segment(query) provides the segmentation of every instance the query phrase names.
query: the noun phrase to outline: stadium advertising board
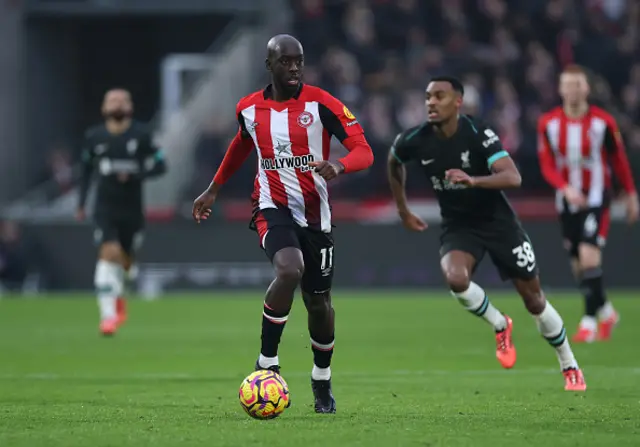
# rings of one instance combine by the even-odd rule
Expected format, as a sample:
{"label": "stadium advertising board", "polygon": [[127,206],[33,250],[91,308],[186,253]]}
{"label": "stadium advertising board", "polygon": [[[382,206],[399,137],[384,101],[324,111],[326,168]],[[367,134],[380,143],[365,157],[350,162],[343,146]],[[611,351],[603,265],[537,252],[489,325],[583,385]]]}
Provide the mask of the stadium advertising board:
{"label": "stadium advertising board", "polygon": [[[146,231],[144,246],[140,254],[139,291],[149,296],[157,296],[166,291],[263,288],[272,280],[271,268],[259,246],[257,237],[243,224],[208,223],[199,226],[186,221],[160,224],[150,224]],[[339,224],[335,231],[336,246],[335,253],[335,285],[339,288],[399,288],[444,287],[439,267],[439,230],[434,226],[422,234],[409,233],[399,226],[377,225]],[[26,228],[25,235],[39,246],[40,259],[46,282],[52,290],[91,290],[95,263],[95,248],[92,244],[92,228],[83,225],[61,224],[57,225],[31,225]],[[526,226],[533,242],[544,285],[556,288],[569,288],[574,286],[556,222],[528,222]],[[631,288],[640,285],[636,266],[629,261],[629,253],[637,253],[640,248],[640,232],[628,228],[622,224],[614,224],[605,253],[607,283],[610,287]],[[476,280],[487,288],[509,287],[509,283],[503,283],[487,257],[476,272]]]}

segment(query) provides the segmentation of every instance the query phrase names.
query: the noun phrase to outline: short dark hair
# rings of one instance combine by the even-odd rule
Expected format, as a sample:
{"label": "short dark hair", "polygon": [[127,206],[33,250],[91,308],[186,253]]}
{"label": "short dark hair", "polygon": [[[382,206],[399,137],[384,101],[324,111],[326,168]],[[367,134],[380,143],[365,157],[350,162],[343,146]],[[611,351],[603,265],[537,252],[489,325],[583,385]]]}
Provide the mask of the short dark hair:
{"label": "short dark hair", "polygon": [[453,90],[457,92],[462,96],[464,96],[464,87],[462,83],[458,78],[451,76],[441,75],[443,76],[436,76],[431,78],[429,83],[436,82],[448,82],[452,86]]}

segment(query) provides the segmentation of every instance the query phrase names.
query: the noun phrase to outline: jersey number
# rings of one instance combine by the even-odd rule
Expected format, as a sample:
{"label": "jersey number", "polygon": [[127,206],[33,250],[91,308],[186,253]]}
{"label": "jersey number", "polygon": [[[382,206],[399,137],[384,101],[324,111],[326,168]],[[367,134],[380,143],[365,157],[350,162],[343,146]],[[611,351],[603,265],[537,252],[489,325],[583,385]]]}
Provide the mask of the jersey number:
{"label": "jersey number", "polygon": [[320,250],[321,258],[321,267],[320,265],[321,270],[328,269],[326,268],[331,269],[333,265],[333,247],[328,247],[330,248],[323,248]]}
{"label": "jersey number", "polygon": [[516,265],[520,268],[526,268],[530,273],[535,267],[536,259],[531,244],[528,242],[523,242],[522,244],[512,249],[512,253],[517,256]]}

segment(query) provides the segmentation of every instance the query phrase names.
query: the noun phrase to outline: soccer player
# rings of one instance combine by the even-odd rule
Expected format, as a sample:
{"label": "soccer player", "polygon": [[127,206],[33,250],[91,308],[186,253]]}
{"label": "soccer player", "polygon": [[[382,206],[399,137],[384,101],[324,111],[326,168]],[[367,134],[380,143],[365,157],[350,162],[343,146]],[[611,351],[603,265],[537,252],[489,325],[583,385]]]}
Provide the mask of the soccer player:
{"label": "soccer player", "polygon": [[584,296],[585,312],[573,337],[573,342],[592,342],[597,339],[608,340],[619,319],[619,315],[607,299],[603,284],[602,254],[610,224],[609,209],[611,198],[610,166],[626,193],[627,221],[632,224],[639,218],[638,198],[621,136],[614,118],[603,110],[588,103],[589,86],[586,74],[580,66],[568,66],[560,76],[559,91],[564,104],[543,115],[538,123],[539,159],[543,176],[556,191],[556,202],[559,213],[565,246],[569,253],[573,272]]}
{"label": "soccer player", "polygon": [[[258,157],[258,168],[252,200],[254,209],[252,227],[258,233],[258,243],[274,266],[276,277],[267,290],[263,309],[261,350],[255,369],[270,369],[279,373],[278,346],[291,309],[295,291],[299,284],[308,314],[308,323],[314,364],[311,374],[316,413],[335,413],[336,407],[331,387],[331,361],[334,345],[334,312],[331,302],[331,290],[335,257],[327,183],[338,175],[367,169],[373,162],[372,151],[356,118],[341,102],[322,89],[302,83],[304,60],[302,44],[291,35],[277,35],[268,42],[266,65],[271,77],[271,85],[241,99],[236,108],[239,129],[209,187],[193,203],[193,217],[197,222],[206,219],[221,187],[246,159],[254,147]],[[350,153],[334,162],[328,160],[332,135],[336,137]]]}
{"label": "soccer player", "polygon": [[538,279],[538,268],[532,244],[501,189],[519,188],[521,181],[520,174],[494,131],[469,116],[460,114],[464,91],[460,81],[452,77],[433,77],[426,90],[427,122],[400,133],[392,146],[388,159],[388,177],[399,214],[405,227],[414,231],[424,231],[428,226],[409,209],[405,192],[406,163],[415,162],[430,181],[438,199],[442,215],[441,256],[441,269],[452,293],[467,310],[488,322],[495,331],[497,359],[504,368],[512,368],[516,361],[516,351],[512,339],[513,320],[493,306],[482,287],[471,280],[472,273],[487,252],[504,280],[511,279],[544,338],[555,348],[564,378],[566,390],[581,391],[586,389],[584,378],[567,339],[562,318],[551,304],[546,300]]}
{"label": "soccer player", "polygon": [[126,304],[123,296],[125,276],[135,274],[134,257],[142,242],[144,222],[142,191],[143,180],[161,175],[167,170],[162,154],[152,141],[151,133],[147,126],[133,119],[133,105],[130,92],[117,88],[106,92],[102,106],[104,123],[86,130],[82,153],[83,168],[77,213],[77,219],[82,221],[86,218],[85,205],[93,173],[97,170],[97,193],[93,215],[96,227],[94,235],[99,251],[94,280],[100,313],[100,332],[105,335],[113,335],[126,318]]}

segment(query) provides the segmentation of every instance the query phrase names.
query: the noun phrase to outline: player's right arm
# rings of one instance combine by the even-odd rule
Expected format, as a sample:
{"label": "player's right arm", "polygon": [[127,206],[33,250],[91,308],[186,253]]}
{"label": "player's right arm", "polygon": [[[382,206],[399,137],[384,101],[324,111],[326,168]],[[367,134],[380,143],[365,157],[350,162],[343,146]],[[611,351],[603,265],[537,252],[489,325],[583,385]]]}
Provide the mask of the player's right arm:
{"label": "player's right arm", "polygon": [[552,150],[546,130],[547,118],[544,116],[538,120],[537,132],[539,165],[540,163],[541,172],[547,183],[555,189],[561,191],[569,203],[580,207],[586,205],[586,199],[582,193],[569,185],[565,180],[557,166],[555,156]]}
{"label": "player's right arm", "polygon": [[417,216],[412,213],[409,208],[406,195],[406,172],[405,163],[410,161],[409,152],[404,140],[404,133],[399,133],[390,149],[387,161],[387,175],[391,191],[399,214],[405,227],[414,231],[424,231],[428,226]]}
{"label": "player's right arm", "polygon": [[192,210],[192,217],[199,223],[201,219],[206,220],[211,212],[211,207],[215,200],[220,189],[242,165],[246,160],[254,147],[253,140],[246,127],[244,119],[241,113],[241,101],[236,108],[236,114],[238,119],[239,127],[238,131],[229,146],[226,152],[222,162],[208,187],[194,202]]}
{"label": "player's right arm", "polygon": [[92,142],[92,130],[87,130],[84,137],[82,146],[81,157],[81,164],[82,168],[79,189],[79,200],[76,213],[76,218],[81,221],[86,218],[85,208],[87,197],[94,169],[95,161],[95,154]]}

